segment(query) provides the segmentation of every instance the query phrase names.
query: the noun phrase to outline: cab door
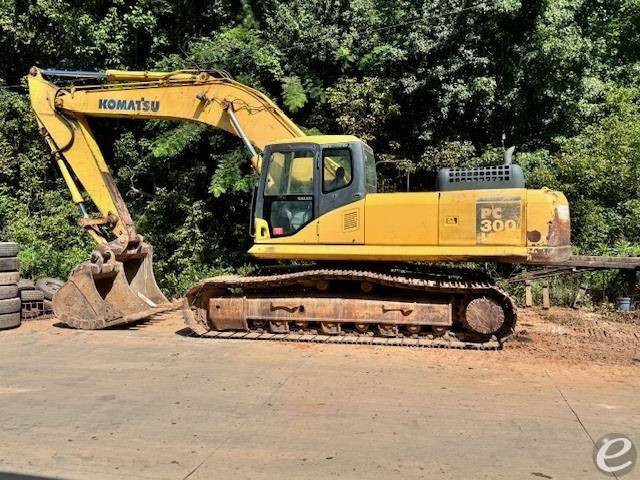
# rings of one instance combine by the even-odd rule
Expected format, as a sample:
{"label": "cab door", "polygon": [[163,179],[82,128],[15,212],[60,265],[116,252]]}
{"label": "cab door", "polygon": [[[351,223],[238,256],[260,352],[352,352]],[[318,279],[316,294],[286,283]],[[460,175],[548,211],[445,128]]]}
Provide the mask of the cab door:
{"label": "cab door", "polygon": [[305,236],[303,240],[298,236],[292,237],[306,227],[310,225],[317,216],[317,206],[315,173],[317,158],[317,149],[310,146],[275,146],[265,156],[267,162],[262,178],[256,210],[256,217],[261,218],[266,221],[269,227],[270,238],[280,240],[280,243],[314,243],[318,240],[316,234]]}
{"label": "cab door", "polygon": [[322,148],[316,184],[319,201],[318,230],[318,242],[322,244],[364,244],[364,201],[365,193],[362,168],[362,145],[358,143],[350,144],[332,145]]}

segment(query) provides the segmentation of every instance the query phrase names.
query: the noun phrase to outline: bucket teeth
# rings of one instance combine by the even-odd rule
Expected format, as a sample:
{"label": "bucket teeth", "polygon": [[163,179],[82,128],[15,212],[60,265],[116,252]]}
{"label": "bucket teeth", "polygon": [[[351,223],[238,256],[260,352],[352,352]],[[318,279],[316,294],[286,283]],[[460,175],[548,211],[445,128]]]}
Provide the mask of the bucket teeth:
{"label": "bucket teeth", "polygon": [[53,301],[54,311],[58,319],[63,323],[74,328],[85,329],[99,329],[139,321],[160,310],[169,303],[158,287],[153,274],[152,251],[150,245],[144,244],[144,254],[139,254],[128,258],[122,255],[116,261],[114,255],[110,256],[109,260],[101,264],[85,262],[76,267],[71,274],[67,282],[56,294]]}

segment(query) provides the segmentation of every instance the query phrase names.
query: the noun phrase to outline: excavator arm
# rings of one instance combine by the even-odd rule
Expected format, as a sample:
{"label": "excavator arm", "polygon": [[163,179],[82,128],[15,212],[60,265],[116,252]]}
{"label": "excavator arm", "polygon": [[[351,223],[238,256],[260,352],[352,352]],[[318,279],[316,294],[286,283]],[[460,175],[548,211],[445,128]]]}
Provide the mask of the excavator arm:
{"label": "excavator arm", "polygon": [[[27,76],[32,105],[40,130],[49,146],[75,203],[83,214],[78,223],[99,243],[91,261],[77,267],[69,278],[68,287],[60,291],[54,304],[57,315],[68,324],[84,328],[96,328],[133,321],[145,317],[145,308],[154,308],[166,301],[153,276],[152,249],[139,235],[87,121],[87,117],[190,121],[206,124],[239,136],[252,153],[252,166],[257,173],[260,169],[260,158],[255,149],[263,150],[266,145],[282,139],[305,136],[303,132],[264,94],[232,79],[227,74],[192,71],[164,72],[135,72],[112,70],[104,72],[75,72],[44,70],[33,67]],[[54,78],[95,79],[95,84],[62,88],[47,79]],[[96,218],[88,215],[81,188],[95,205],[100,215]],[[114,238],[107,238],[104,231],[110,231]]]}

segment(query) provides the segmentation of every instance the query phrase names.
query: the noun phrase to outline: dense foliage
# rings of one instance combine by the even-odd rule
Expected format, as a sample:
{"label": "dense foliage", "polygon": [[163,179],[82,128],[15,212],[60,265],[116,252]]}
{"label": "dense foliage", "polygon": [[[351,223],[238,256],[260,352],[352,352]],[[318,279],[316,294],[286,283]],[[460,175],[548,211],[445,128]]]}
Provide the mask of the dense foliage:
{"label": "dense foliage", "polygon": [[[139,0],[36,1],[0,0],[0,238],[20,241],[25,275],[48,274],[62,276],[93,247],[88,237],[78,234],[74,223],[76,215],[33,120],[22,79],[31,65],[72,69],[162,69],[195,68],[222,69],[269,94],[305,129],[327,133],[353,133],[368,141],[381,158],[400,160],[397,168],[384,168],[388,186],[402,187],[406,170],[411,171],[412,189],[432,188],[434,171],[443,166],[499,162],[501,135],[519,148],[515,160],[524,166],[530,187],[547,186],[565,191],[572,205],[575,250],[579,252],[633,254],[640,252],[640,115],[639,106],[640,4],[639,0],[501,0],[473,3],[462,0],[341,0],[314,2],[299,0]],[[158,275],[163,287],[176,294],[198,277],[246,264],[248,200],[251,183],[246,152],[236,138],[192,124],[121,122],[92,122],[141,232],[156,246]]]}

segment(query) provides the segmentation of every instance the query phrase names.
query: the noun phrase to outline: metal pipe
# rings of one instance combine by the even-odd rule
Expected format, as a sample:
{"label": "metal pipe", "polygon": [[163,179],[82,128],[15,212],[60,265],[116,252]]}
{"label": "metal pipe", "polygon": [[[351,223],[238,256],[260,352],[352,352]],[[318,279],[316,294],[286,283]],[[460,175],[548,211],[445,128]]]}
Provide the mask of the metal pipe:
{"label": "metal pipe", "polygon": [[63,159],[60,154],[55,154],[54,156],[60,171],[65,182],[70,192],[72,197],[72,201],[77,205],[83,202],[83,198],[70,173]]}
{"label": "metal pipe", "polygon": [[81,213],[84,218],[88,218],[89,216],[86,210],[85,206],[83,202],[79,202],[77,205]]}
{"label": "metal pipe", "polygon": [[105,74],[108,81],[113,82],[148,82],[164,80],[171,80],[194,81],[201,72],[194,70],[182,70],[166,72],[158,71],[131,71],[108,69]]}
{"label": "metal pipe", "polygon": [[516,148],[515,146],[511,146],[503,152],[503,161],[504,165],[511,165],[512,163],[513,155]]}
{"label": "metal pipe", "polygon": [[66,77],[73,78],[92,78],[101,79],[106,78],[106,73],[102,72],[93,71],[71,70],[42,69],[41,71],[43,75],[48,76]]}
{"label": "metal pipe", "polygon": [[229,103],[225,110],[229,115],[232,123],[237,133],[243,141],[254,157],[258,157],[258,154],[241,127],[233,111],[233,106]]}

